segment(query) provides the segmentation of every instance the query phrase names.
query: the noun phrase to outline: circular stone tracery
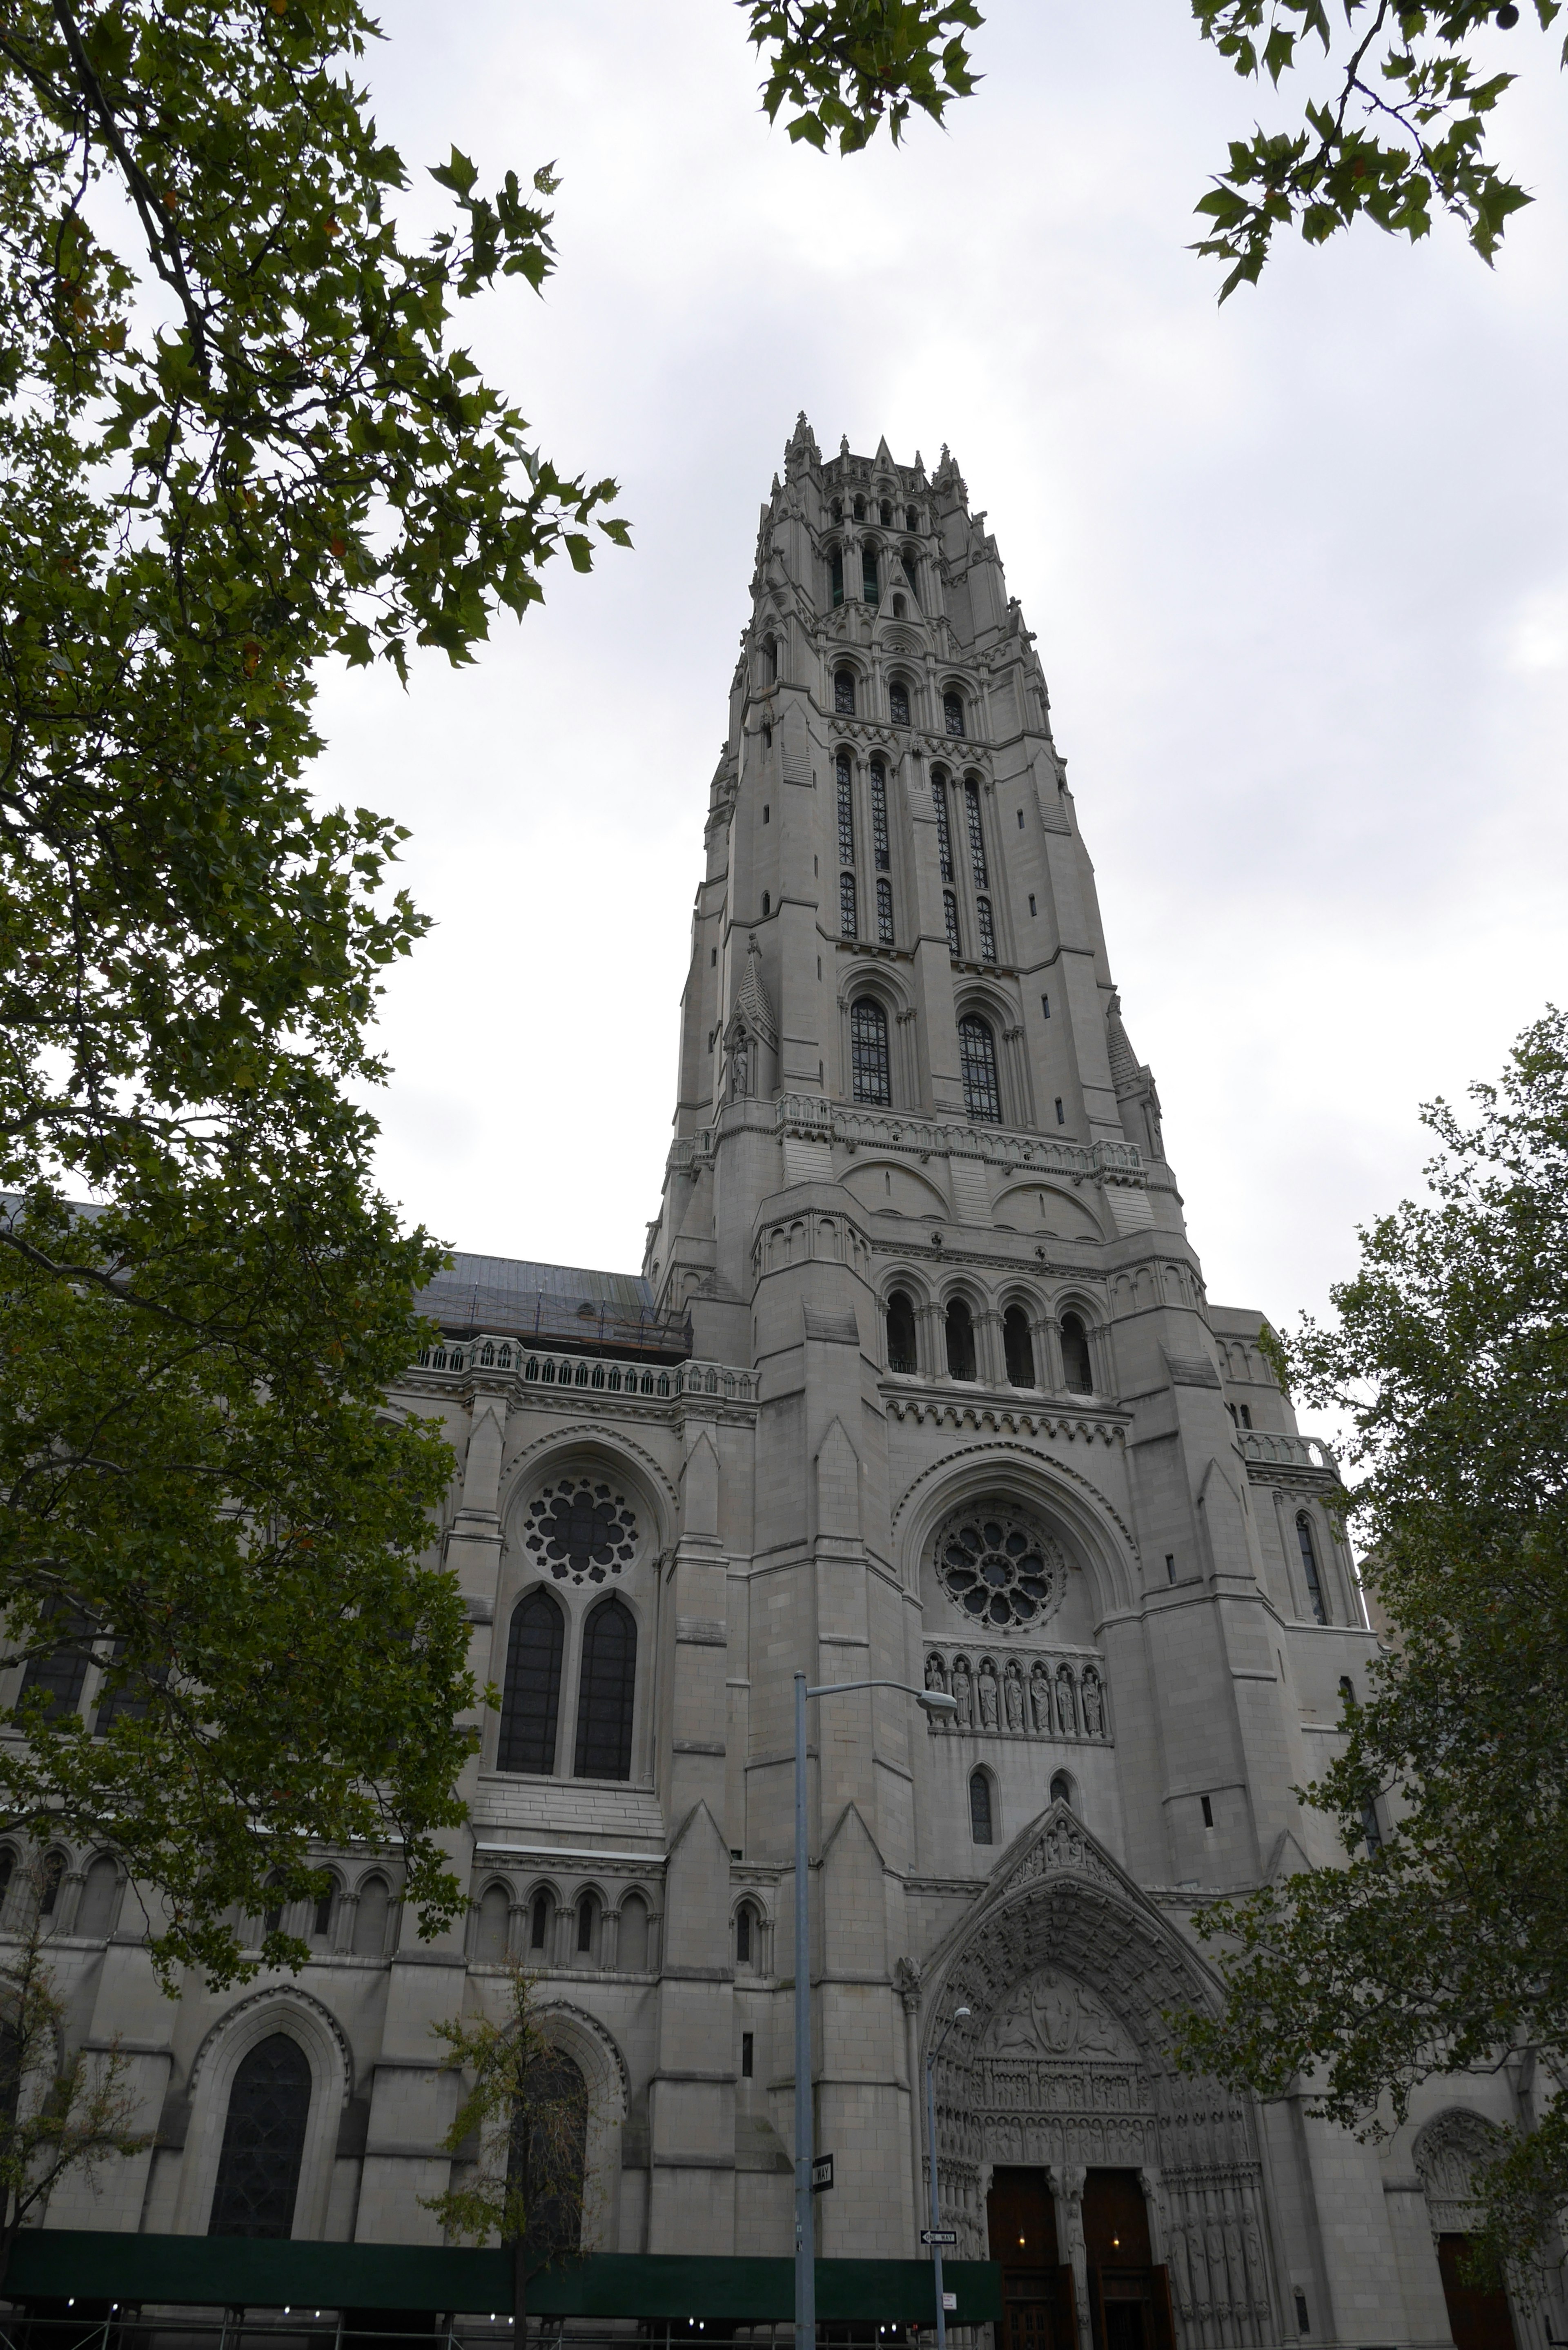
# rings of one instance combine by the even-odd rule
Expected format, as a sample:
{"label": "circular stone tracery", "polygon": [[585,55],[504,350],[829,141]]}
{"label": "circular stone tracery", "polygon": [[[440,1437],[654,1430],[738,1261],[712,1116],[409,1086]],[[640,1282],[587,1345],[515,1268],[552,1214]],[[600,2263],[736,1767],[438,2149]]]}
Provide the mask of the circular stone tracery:
{"label": "circular stone tracery", "polygon": [[524,1547],[560,1581],[602,1583],[607,1575],[618,1575],[635,1555],[637,1530],[635,1515],[621,1493],[587,1475],[570,1476],[543,1489],[528,1507]]}
{"label": "circular stone tracery", "polygon": [[966,1617],[996,1628],[1008,1629],[1040,1626],[1058,1608],[1064,1594],[1068,1565],[1058,1544],[1028,1517],[1009,1505],[988,1503],[953,1513],[939,1534],[935,1555],[938,1578]]}

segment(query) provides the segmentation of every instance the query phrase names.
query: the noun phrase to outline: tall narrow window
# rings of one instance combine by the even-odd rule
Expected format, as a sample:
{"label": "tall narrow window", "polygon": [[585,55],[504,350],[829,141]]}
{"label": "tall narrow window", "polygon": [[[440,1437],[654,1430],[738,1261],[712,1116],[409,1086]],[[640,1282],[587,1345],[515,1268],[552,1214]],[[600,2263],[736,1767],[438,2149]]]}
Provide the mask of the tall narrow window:
{"label": "tall narrow window", "polygon": [[240,2064],[232,2085],[208,2231],[211,2236],[286,2239],[292,2231],[311,2095],[310,2067],[303,2050],[291,2035],[275,2033],[254,2046]]}
{"label": "tall narrow window", "polygon": [[647,1970],[649,1959],[649,1913],[647,1904],[638,1893],[628,1895],[620,1908],[617,1953],[617,1968],[626,1972],[641,1972]]}
{"label": "tall narrow window", "polygon": [[972,1318],[967,1303],[962,1298],[953,1298],[949,1304],[945,1318],[946,1352],[950,1377],[956,1380],[972,1381],[977,1375]]}
{"label": "tall narrow window", "polygon": [[895,942],[893,899],[890,882],[885,879],[878,879],[877,886],[877,931],[879,943],[891,947]]}
{"label": "tall narrow window", "polygon": [[840,902],[841,933],[846,939],[854,940],[857,938],[858,929],[856,879],[852,873],[843,872],[840,876]]}
{"label": "tall narrow window", "polygon": [[885,872],[890,870],[890,846],[885,768],[880,761],[873,761],[869,771],[873,836],[874,864],[877,870]]}
{"label": "tall narrow window", "polygon": [[856,685],[853,672],[846,668],[836,672],[834,682],[834,707],[836,714],[854,716],[856,708]]}
{"label": "tall narrow window", "polygon": [[991,902],[987,897],[978,897],[976,907],[977,923],[983,962],[993,964],[997,959],[995,937]]}
{"label": "tall narrow window", "polygon": [[776,639],[770,636],[765,641],[764,650],[769,683],[776,682],[778,675],[778,648]]}
{"label": "tall narrow window", "polygon": [[888,1300],[886,1320],[888,1370],[903,1374],[913,1374],[917,1368],[916,1330],[913,1304],[908,1294],[900,1290],[893,1293]]}
{"label": "tall narrow window", "polygon": [[884,1007],[874,1000],[862,997],[852,1005],[850,1017],[851,1035],[852,1091],[855,1101],[876,1106],[890,1106],[891,1098],[888,1023]]}
{"label": "tall narrow window", "polygon": [[481,1963],[504,1963],[506,1958],[509,1925],[509,1902],[507,1889],[500,1884],[493,1884],[485,1888],[479,1904],[474,1939],[474,1958]]}
{"label": "tall narrow window", "polygon": [[844,563],[842,547],[835,546],[830,553],[831,604],[836,608],[842,605],[844,598]]}
{"label": "tall narrow window", "polygon": [[[149,1704],[149,1685],[161,1686],[167,1680],[168,1667],[156,1665],[144,1674],[134,1670],[116,1687],[108,1678],[99,1684],[99,1699],[94,1717],[94,1736],[104,1736],[118,1719],[139,1720],[145,1717]],[[122,1638],[116,1638],[109,1661],[110,1674],[121,1663],[128,1643]]]}
{"label": "tall narrow window", "polygon": [[990,1781],[984,1770],[977,1770],[971,1774],[969,1784],[971,1838],[973,1844],[990,1846],[993,1841],[992,1808]]}
{"label": "tall narrow window", "polygon": [[1310,1520],[1304,1512],[1297,1515],[1295,1523],[1298,1541],[1310,1603],[1314,1619],[1322,1625],[1328,1621]]}
{"label": "tall narrow window", "polygon": [[889,686],[889,712],[891,722],[896,725],[908,726],[910,723],[910,703],[908,685],[903,680],[895,679]]}
{"label": "tall narrow window", "polygon": [[877,550],[867,546],[863,550],[862,573],[862,588],[864,600],[874,607],[879,603],[879,569]]}
{"label": "tall narrow window", "polygon": [[625,1781],[630,1776],[637,1637],[635,1619],[620,1599],[604,1601],[587,1618],[584,1635],[575,1767],[576,1777]]}
{"label": "tall narrow window", "polygon": [[953,958],[961,958],[961,951],[956,896],[950,889],[943,891],[944,920],[950,953]]}
{"label": "tall narrow window", "polygon": [[1093,1391],[1094,1381],[1088,1339],[1083,1319],[1074,1312],[1063,1315],[1061,1326],[1061,1341],[1066,1386],[1072,1391],[1088,1394]]}
{"label": "tall narrow window", "polygon": [[42,1690],[47,1696],[46,1721],[56,1721],[74,1714],[78,1708],[90,1656],[93,1620],[82,1612],[61,1607],[55,1610],[49,1626],[58,1644],[47,1653],[31,1657],[25,1670],[20,1700]]}
{"label": "tall narrow window", "polygon": [[499,1771],[549,1775],[555,1769],[559,1690],[564,1640],[564,1616],[558,1604],[550,1593],[537,1589],[520,1601],[512,1615],[497,1762]]}
{"label": "tall narrow window", "polygon": [[596,1902],[592,1893],[586,1893],[579,1898],[576,1916],[576,1951],[580,1955],[592,1957],[594,1945],[594,1931],[596,1920]]}
{"label": "tall narrow window", "polygon": [[901,552],[901,564],[904,575],[911,589],[919,593],[919,584],[917,573],[918,551],[906,546]]}
{"label": "tall narrow window", "polygon": [[357,1955],[378,1957],[385,1955],[391,1907],[389,1888],[385,1879],[378,1875],[362,1880],[358,1888],[352,1939],[353,1952]]}
{"label": "tall narrow window", "polygon": [[52,1917],[56,1909],[66,1870],[66,1856],[56,1849],[47,1856],[42,1866],[38,1905],[40,1917]]}
{"label": "tall narrow window", "polygon": [[918,531],[919,526],[918,507],[910,505],[906,508],[906,528],[912,533]]}
{"label": "tall narrow window", "polygon": [[943,695],[943,712],[945,730],[950,736],[961,737],[964,734],[964,710],[961,697],[957,691],[949,691]]}
{"label": "tall narrow window", "polygon": [[946,777],[939,771],[932,775],[932,793],[938,838],[940,879],[944,882],[951,882],[954,878],[951,841],[949,821]]}
{"label": "tall narrow window", "polygon": [[545,1948],[550,1910],[549,1895],[542,1891],[536,1894],[532,1908],[530,1929],[530,1946],[532,1950],[543,1951]]}
{"label": "tall narrow window", "polygon": [[1370,1799],[1362,1805],[1362,1822],[1364,1836],[1368,1856],[1375,1856],[1382,1847],[1384,1839],[1375,1804]]}
{"label": "tall narrow window", "polygon": [[528,2262],[543,2266],[562,2253],[577,2251],[580,2241],[588,2110],[587,2085],[579,2066],[563,2051],[551,2049],[528,2067],[526,2095],[514,2110],[508,2153],[508,2186],[516,2188],[526,2216],[524,2244]]}
{"label": "tall narrow window", "polygon": [[890,527],[893,521],[893,509],[891,501],[884,499],[880,502],[879,512],[880,521],[885,527]]}
{"label": "tall narrow window", "polygon": [[1052,1801],[1071,1804],[1072,1795],[1071,1781],[1066,1773],[1059,1772],[1054,1774],[1050,1783],[1049,1794]]}
{"label": "tall narrow window", "polygon": [[972,779],[965,782],[964,793],[972,874],[977,889],[983,890],[989,887],[987,864],[981,817],[980,785]]}
{"label": "tall narrow window", "polygon": [[1016,1388],[1032,1388],[1035,1385],[1033,1347],[1027,1315],[1022,1305],[1014,1305],[1007,1309],[1003,1318],[1003,1339],[1007,1374],[1010,1384]]}
{"label": "tall narrow window", "polygon": [[847,753],[840,753],[836,763],[838,853],[841,865],[853,865],[855,861],[855,837],[851,761]]}
{"label": "tall narrow window", "polygon": [[857,495],[854,501],[853,507],[854,519],[857,522],[863,522],[866,518],[866,502],[863,495]]}
{"label": "tall narrow window", "polygon": [[959,1023],[961,1065],[967,1116],[980,1122],[1001,1123],[1002,1114],[994,1038],[989,1024],[977,1014],[967,1014]]}
{"label": "tall narrow window", "polygon": [[736,1924],[735,1950],[737,1966],[750,1966],[752,1960],[753,1919],[750,1905],[742,1904],[737,1914]]}

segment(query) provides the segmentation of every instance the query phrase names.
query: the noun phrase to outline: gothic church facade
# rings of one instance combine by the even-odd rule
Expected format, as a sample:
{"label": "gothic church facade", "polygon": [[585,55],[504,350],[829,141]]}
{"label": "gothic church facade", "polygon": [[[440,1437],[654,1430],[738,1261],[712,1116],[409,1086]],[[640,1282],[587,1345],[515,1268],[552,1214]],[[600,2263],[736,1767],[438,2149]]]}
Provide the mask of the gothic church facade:
{"label": "gothic church facade", "polygon": [[[802,418],[762,515],[750,610],[711,800],[683,1003],[674,1139],[639,1277],[462,1257],[428,1300],[446,1334],[392,1403],[443,1419],[460,1465],[440,1546],[468,1602],[476,1679],[496,1684],[452,1856],[472,1887],[467,1920],[432,1945],[400,1929],[396,1865],[381,1854],[333,1855],[334,1895],[296,1922],[316,1953],[301,1975],[160,2000],[111,1856],[68,1855],[57,1941],[83,2038],[131,2049],[157,2140],[93,2201],[62,2195],[48,2224],[202,2232],[237,2222],[233,2112],[259,2083],[297,2118],[260,2220],[295,2236],[431,2241],[452,2093],[431,2023],[501,1999],[509,1953],[535,1968],[552,2035],[590,2087],[591,2241],[613,2251],[792,2251],[792,1675],[940,1688],[957,1701],[945,1725],[890,1688],[815,1703],[809,1766],[816,2140],[836,2161],[815,2213],[824,2256],[916,2255],[931,2160],[961,2255],[1002,2259],[1017,2340],[1154,2348],[1156,2271],[1182,2349],[1449,2342],[1442,2242],[1466,2231],[1469,2160],[1530,2090],[1508,2073],[1435,2087],[1388,2146],[1365,2147],[1286,2098],[1264,2107],[1172,2073],[1161,2012],[1214,1990],[1189,1918],[1201,1898],[1338,1856],[1326,1825],[1292,1795],[1334,1752],[1345,1690],[1362,1690],[1376,1641],[1333,1513],[1333,1458],[1301,1433],[1259,1350],[1260,1315],[1210,1302],[1162,1142],[1157,1086],[1129,1043],[1039,658],[956,465],[821,452]],[[925,2142],[923,2067],[938,2039],[935,2146]]]}

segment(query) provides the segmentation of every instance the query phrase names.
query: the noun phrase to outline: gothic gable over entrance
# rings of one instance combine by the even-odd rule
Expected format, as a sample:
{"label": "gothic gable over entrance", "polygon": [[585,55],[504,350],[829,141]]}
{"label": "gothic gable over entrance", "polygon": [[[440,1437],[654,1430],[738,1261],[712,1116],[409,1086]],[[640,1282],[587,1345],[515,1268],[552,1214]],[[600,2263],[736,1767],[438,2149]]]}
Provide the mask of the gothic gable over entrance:
{"label": "gothic gable over entrance", "polygon": [[961,2006],[971,2014],[947,2034],[937,2066],[937,2156],[944,2221],[959,2229],[961,2254],[985,2256],[987,2199],[996,2169],[1036,2168],[1050,2178],[1064,2257],[1085,2267],[1082,2199],[1089,2172],[1137,2173],[1147,2205],[1153,2260],[1167,2270],[1179,2338],[1209,2350],[1236,2350],[1277,2339],[1260,2162],[1250,2106],[1211,2081],[1184,2079],[1170,2067],[1162,2010],[1212,2001],[1211,1980],[1165,1919],[1064,1804],[1055,1804],[1024,1834],[973,1914],[955,1929],[932,1970],[940,1984],[926,2021],[928,2039]]}

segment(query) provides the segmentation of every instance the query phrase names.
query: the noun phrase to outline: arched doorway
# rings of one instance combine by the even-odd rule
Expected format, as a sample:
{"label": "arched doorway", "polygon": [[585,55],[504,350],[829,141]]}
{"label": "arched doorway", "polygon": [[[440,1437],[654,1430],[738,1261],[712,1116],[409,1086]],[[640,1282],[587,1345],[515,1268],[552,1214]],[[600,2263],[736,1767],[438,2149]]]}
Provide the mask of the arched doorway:
{"label": "arched doorway", "polygon": [[1436,2117],[1419,2132],[1413,2147],[1415,2165],[1423,2185],[1455,2350],[1516,2350],[1516,2336],[1504,2280],[1474,2276],[1470,2271],[1475,2231],[1481,2217],[1474,2189],[1474,2168],[1495,2148],[1498,2134],[1492,2125],[1475,2113],[1457,2107]]}

